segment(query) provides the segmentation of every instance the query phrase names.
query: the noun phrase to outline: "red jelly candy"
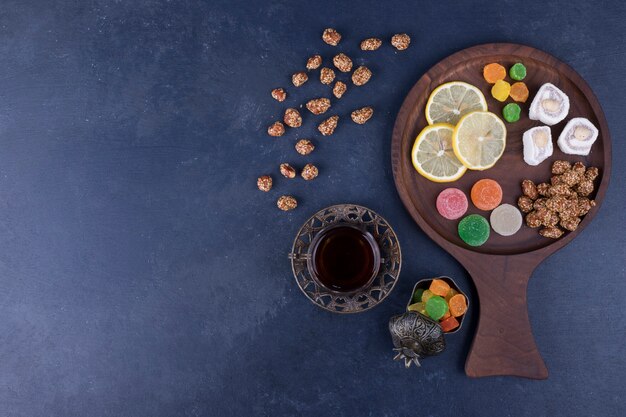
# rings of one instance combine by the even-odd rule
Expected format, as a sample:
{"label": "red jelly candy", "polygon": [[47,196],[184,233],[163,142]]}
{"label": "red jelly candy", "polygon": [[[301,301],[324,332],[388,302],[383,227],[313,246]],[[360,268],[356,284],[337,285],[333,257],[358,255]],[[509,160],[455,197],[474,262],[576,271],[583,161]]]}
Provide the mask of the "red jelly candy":
{"label": "red jelly candy", "polygon": [[459,326],[459,322],[458,321],[455,317],[451,316],[444,320],[443,320],[439,323],[441,327],[444,332],[449,332],[455,329]]}
{"label": "red jelly candy", "polygon": [[456,188],[446,188],[437,196],[436,207],[439,213],[445,218],[451,220],[457,219],[464,215],[468,208],[468,201],[466,195],[460,190]]}

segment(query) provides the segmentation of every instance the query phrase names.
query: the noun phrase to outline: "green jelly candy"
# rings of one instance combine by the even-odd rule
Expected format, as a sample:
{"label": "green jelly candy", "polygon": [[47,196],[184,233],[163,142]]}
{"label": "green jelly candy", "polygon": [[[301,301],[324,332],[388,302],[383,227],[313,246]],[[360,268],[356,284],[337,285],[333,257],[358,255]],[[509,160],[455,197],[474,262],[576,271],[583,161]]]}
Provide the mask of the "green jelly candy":
{"label": "green jelly candy", "polygon": [[412,303],[417,303],[421,301],[422,301],[422,295],[424,291],[424,289],[422,288],[417,288],[413,294],[412,301]]}
{"label": "green jelly candy", "polygon": [[518,81],[523,80],[526,76],[526,68],[523,64],[519,63],[516,63],[510,68],[509,73],[510,78]]}
{"label": "green jelly candy", "polygon": [[521,109],[519,105],[515,103],[509,103],[503,108],[502,113],[505,120],[510,123],[516,122],[520,119]]}
{"label": "green jelly candy", "polygon": [[443,317],[448,310],[448,305],[444,298],[437,296],[432,296],[426,303],[426,311],[429,317],[435,320],[438,320]]}
{"label": "green jelly candy", "polygon": [[476,214],[471,214],[462,219],[458,225],[458,233],[461,239],[467,244],[471,246],[480,246],[486,242],[490,234],[490,227],[488,221],[483,216]]}

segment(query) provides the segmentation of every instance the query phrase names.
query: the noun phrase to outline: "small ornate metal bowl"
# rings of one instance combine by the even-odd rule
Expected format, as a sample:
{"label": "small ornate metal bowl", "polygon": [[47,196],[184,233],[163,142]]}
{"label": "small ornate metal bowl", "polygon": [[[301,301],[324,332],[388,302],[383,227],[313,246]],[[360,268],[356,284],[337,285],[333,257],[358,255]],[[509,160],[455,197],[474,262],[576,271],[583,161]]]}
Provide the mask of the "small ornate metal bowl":
{"label": "small ornate metal bowl", "polygon": [[[368,310],[379,304],[391,293],[398,279],[401,268],[401,252],[398,239],[394,231],[384,218],[369,208],[352,204],[342,204],[329,207],[321,210],[308,219],[298,232],[289,255],[291,260],[293,273],[298,286],[308,299],[321,308],[336,313],[356,313]],[[341,223],[357,226],[370,234],[376,242],[380,251],[380,264],[378,272],[368,285],[356,291],[348,293],[341,293],[330,290],[321,284],[312,274],[309,267],[309,249],[318,234],[332,226]]]}
{"label": "small ornate metal bowl", "polygon": [[[428,289],[431,283],[435,279],[439,279],[444,281],[448,283],[452,289],[465,296],[466,301],[469,309],[469,299],[465,293],[463,292],[452,278],[446,276],[434,277],[436,278],[423,279],[417,282],[414,286],[408,301],[407,304],[407,310],[412,303],[412,299],[413,295],[418,288]],[[464,314],[457,318],[459,322],[459,326],[455,329],[449,332],[443,333],[446,335],[453,334],[457,332],[461,329],[466,314]]]}

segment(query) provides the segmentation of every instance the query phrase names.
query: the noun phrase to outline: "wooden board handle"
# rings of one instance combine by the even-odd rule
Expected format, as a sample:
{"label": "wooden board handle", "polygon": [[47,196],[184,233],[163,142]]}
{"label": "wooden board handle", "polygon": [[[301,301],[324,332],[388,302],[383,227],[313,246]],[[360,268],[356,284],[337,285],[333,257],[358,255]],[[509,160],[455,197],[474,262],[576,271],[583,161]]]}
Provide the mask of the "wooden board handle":
{"label": "wooden board handle", "polygon": [[547,379],[548,371],[536,346],[528,317],[526,292],[529,279],[538,263],[526,257],[504,256],[491,256],[484,262],[471,262],[469,270],[478,291],[480,312],[478,327],[465,366],[466,374],[471,377],[479,377],[501,375],[508,375],[536,379]]}

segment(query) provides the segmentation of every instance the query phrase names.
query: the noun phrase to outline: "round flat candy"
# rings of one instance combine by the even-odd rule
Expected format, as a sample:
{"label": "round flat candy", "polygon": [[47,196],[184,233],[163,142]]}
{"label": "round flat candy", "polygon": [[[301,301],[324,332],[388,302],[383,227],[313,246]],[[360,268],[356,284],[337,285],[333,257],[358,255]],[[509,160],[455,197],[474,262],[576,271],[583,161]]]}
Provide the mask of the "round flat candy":
{"label": "round flat candy", "polygon": [[510,236],[516,233],[522,227],[522,216],[519,210],[515,207],[509,204],[502,204],[492,211],[490,218],[491,226],[495,232],[503,236]]}
{"label": "round flat candy", "polygon": [[426,311],[429,317],[434,320],[438,320],[443,317],[448,310],[448,305],[442,297],[438,296],[432,296],[426,303]]}
{"label": "round flat candy", "polygon": [[478,209],[487,211],[496,208],[501,203],[502,197],[502,190],[499,184],[495,181],[491,179],[481,179],[475,183],[471,190],[471,200]]}
{"label": "round flat candy", "polygon": [[461,239],[467,244],[471,246],[480,246],[486,242],[490,234],[490,229],[488,221],[483,217],[477,214],[471,214],[461,220],[458,226],[458,233]]}
{"label": "round flat candy", "polygon": [[457,219],[464,215],[468,208],[468,201],[466,195],[459,188],[446,188],[437,196],[436,207],[439,213],[445,218],[451,220]]}

